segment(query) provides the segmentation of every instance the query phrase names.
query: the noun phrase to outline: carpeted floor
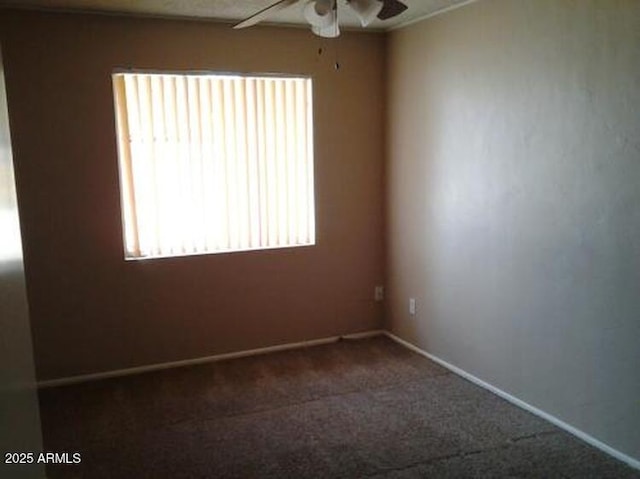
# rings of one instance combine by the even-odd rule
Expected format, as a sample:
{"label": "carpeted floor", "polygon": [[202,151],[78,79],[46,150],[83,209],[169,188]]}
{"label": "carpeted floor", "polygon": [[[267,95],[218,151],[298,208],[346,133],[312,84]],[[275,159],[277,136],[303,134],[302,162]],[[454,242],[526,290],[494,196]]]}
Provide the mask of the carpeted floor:
{"label": "carpeted floor", "polygon": [[345,340],[322,346],[43,390],[40,397],[45,446],[48,451],[82,452],[80,465],[58,465],[47,468],[48,477],[127,478],[427,478],[502,477],[578,478],[640,478],[639,473],[534,416],[527,413],[384,337],[361,340]]}

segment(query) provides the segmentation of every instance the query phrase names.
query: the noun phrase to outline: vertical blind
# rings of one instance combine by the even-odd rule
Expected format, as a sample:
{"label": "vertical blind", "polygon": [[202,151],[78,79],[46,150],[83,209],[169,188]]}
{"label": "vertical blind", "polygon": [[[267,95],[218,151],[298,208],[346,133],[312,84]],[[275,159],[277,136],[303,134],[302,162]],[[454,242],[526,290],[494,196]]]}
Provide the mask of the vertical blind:
{"label": "vertical blind", "polygon": [[224,75],[133,73],[115,73],[113,83],[116,109],[125,251],[126,258],[171,256],[307,245],[315,243],[313,174],[312,88],[311,79],[282,77],[244,77]]}

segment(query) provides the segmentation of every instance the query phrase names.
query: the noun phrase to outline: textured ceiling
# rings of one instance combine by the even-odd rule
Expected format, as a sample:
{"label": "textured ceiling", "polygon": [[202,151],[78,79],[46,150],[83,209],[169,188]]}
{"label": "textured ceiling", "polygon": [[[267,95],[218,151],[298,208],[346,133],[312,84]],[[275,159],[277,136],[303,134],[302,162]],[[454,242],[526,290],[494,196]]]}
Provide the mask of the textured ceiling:
{"label": "textured ceiling", "polygon": [[[239,21],[274,3],[277,0],[0,0],[0,6],[6,6],[54,10],[85,11],[178,17],[194,17],[229,22]],[[448,8],[468,2],[468,0],[401,0],[410,7],[402,14],[392,19],[384,21],[376,20],[367,28],[382,30],[391,28],[435,13]],[[300,0],[299,2],[279,12],[269,19],[269,23],[284,24],[305,24],[302,14],[302,5],[308,0]],[[358,20],[345,4],[345,0],[339,0],[339,16],[341,25],[347,27],[360,27]]]}

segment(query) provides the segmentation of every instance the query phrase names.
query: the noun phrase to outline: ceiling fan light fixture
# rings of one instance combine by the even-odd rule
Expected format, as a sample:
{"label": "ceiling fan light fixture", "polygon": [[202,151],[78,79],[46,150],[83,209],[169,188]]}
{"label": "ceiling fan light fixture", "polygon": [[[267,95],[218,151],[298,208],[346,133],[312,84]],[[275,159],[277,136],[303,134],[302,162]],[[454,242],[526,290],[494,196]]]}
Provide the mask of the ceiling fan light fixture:
{"label": "ceiling fan light fixture", "polygon": [[382,9],[383,3],[378,0],[347,0],[348,4],[358,17],[363,27],[367,26],[375,19]]}
{"label": "ceiling fan light fixture", "polygon": [[[314,34],[329,38],[334,38],[340,35],[338,20],[338,9],[337,0],[276,0],[274,3],[259,11],[232,27],[238,29],[250,27],[267,19],[275,13],[295,4],[302,4],[304,17],[310,25]],[[344,0],[358,17],[364,28],[376,17],[381,20],[387,20],[403,13],[409,7],[400,0]]]}
{"label": "ceiling fan light fixture", "polygon": [[340,36],[340,30],[336,21],[335,23],[330,25],[326,27],[321,27],[311,26],[311,30],[315,35],[326,38],[335,38]]}
{"label": "ceiling fan light fixture", "polygon": [[336,21],[334,11],[335,0],[311,0],[305,5],[303,13],[306,20],[312,27],[323,28],[329,27]]}

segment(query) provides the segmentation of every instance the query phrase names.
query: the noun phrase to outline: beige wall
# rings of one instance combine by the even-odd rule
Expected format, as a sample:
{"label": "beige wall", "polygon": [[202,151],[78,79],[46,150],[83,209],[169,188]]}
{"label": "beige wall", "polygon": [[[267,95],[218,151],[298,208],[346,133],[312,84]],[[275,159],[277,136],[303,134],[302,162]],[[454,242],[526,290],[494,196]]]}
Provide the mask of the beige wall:
{"label": "beige wall", "polygon": [[35,464],[15,465],[6,464],[4,453],[9,452],[27,452],[40,453],[42,446],[39,412],[35,382],[34,364],[21,244],[19,219],[13,166],[4,74],[0,54],[0,365],[0,449],[3,455],[0,463],[0,476],[16,478],[44,478],[44,466]]}
{"label": "beige wall", "polygon": [[[374,286],[383,281],[382,208],[384,36],[364,33],[346,33],[336,45],[342,69],[334,71],[334,43],[320,40],[305,29],[259,28],[242,31],[211,23],[89,15],[6,12],[0,15],[0,34],[5,47],[10,114],[13,123],[19,199],[23,212],[26,265],[38,378],[48,379],[189,358],[380,328],[383,310],[373,299]],[[314,76],[316,207],[317,245],[313,247],[132,262],[123,261],[114,121],[110,74],[115,67],[130,67],[155,69],[301,73]],[[318,57],[318,47],[325,46],[325,55]]]}
{"label": "beige wall", "polygon": [[[397,335],[635,458],[640,459],[640,293],[640,114],[640,2],[634,1],[485,0],[393,33],[389,44],[390,100],[388,177],[389,205],[388,325]],[[417,317],[408,316],[407,302],[412,295],[418,299]]]}

